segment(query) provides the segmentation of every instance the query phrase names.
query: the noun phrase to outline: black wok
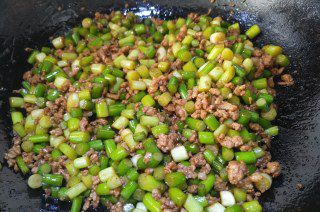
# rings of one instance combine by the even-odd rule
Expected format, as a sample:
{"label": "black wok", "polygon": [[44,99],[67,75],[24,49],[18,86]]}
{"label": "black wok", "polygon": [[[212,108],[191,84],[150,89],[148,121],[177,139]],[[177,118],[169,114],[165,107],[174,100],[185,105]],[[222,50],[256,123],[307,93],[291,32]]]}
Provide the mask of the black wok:
{"label": "black wok", "polygon": [[[27,53],[23,50],[27,47],[35,48],[50,44],[48,37],[64,33],[80,21],[83,17],[93,15],[93,11],[107,12],[112,9],[129,10],[134,12],[143,17],[155,16],[168,19],[186,15],[190,12],[206,13],[211,8],[211,15],[220,15],[231,20],[238,20],[244,29],[255,23],[259,24],[263,32],[255,42],[259,45],[271,43],[283,46],[292,63],[289,70],[296,82],[294,86],[288,88],[278,87],[277,103],[279,107],[279,115],[276,124],[280,125],[280,135],[272,141],[272,156],[283,165],[283,175],[274,181],[272,188],[263,195],[261,201],[266,211],[320,211],[320,114],[319,110],[320,104],[320,1],[316,0],[237,0],[234,7],[227,6],[231,1],[218,1],[211,3],[207,0],[199,0],[195,1],[187,0],[179,1],[175,0],[149,1],[145,2],[128,1],[129,7],[125,9],[125,1],[79,1],[59,0],[55,1],[45,0],[1,0],[0,5],[0,101],[1,105],[0,114],[0,161],[5,165],[3,158],[5,152],[10,145],[11,133],[11,124],[9,114],[8,99],[13,89],[19,88],[23,72],[31,67],[26,63]],[[50,200],[45,201],[40,192],[28,189],[24,177],[5,167],[0,173],[0,211],[27,211],[66,210],[66,206]],[[301,190],[297,189],[297,183],[302,183],[305,188]]]}

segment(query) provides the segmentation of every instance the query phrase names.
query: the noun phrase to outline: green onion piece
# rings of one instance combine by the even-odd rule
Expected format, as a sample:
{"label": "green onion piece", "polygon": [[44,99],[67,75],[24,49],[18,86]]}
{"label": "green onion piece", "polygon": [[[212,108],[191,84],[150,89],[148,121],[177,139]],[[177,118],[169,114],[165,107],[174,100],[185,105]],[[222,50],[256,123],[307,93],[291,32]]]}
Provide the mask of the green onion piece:
{"label": "green onion piece", "polygon": [[184,204],[184,208],[189,212],[196,212],[203,211],[203,206],[201,206],[197,200],[190,194],[188,194],[187,198]]}
{"label": "green onion piece", "polygon": [[42,183],[46,185],[55,186],[62,186],[63,176],[59,174],[44,174],[42,177]]}
{"label": "green onion piece", "polygon": [[40,167],[39,166],[37,173],[39,174],[43,174],[41,175],[45,174],[49,174],[51,171],[51,166],[47,163],[42,164]]}
{"label": "green onion piece", "polygon": [[245,34],[251,39],[252,39],[257,36],[261,32],[259,27],[256,23],[255,25],[251,26],[246,32]]}
{"label": "green onion piece", "polygon": [[244,207],[245,212],[262,212],[262,207],[257,200],[253,200],[253,201],[246,202],[242,204],[243,209]]}
{"label": "green onion piece", "polygon": [[123,188],[121,191],[121,193],[120,193],[123,198],[125,199],[129,199],[133,194],[139,186],[137,182],[133,181],[129,181]]}
{"label": "green onion piece", "polygon": [[214,138],[214,134],[211,132],[200,131],[199,133],[198,131],[199,142],[205,144],[214,144],[215,142]]}
{"label": "green onion piece", "polygon": [[148,208],[147,209],[151,211],[152,212],[161,212],[161,206],[160,202],[157,201],[153,198],[151,193],[148,193],[144,195],[143,200],[144,205]]}
{"label": "green onion piece", "polygon": [[83,199],[82,197],[75,197],[72,201],[72,205],[70,211],[71,212],[79,212],[81,211],[81,207]]}
{"label": "green onion piece", "polygon": [[72,199],[78,196],[82,193],[87,190],[87,188],[84,183],[81,182],[77,184],[70,188],[66,191],[66,195],[71,199]]}
{"label": "green onion piece", "polygon": [[43,134],[41,135],[33,135],[28,138],[28,140],[34,143],[36,143],[49,142],[49,135],[47,134]]}
{"label": "green onion piece", "polygon": [[172,172],[166,175],[165,176],[165,180],[166,184],[170,187],[176,187],[186,182],[186,178],[184,174],[180,172]]}
{"label": "green onion piece", "polygon": [[42,182],[42,176],[39,174],[35,174],[31,175],[28,179],[28,186],[33,189],[36,189],[41,187],[42,185],[41,180]]}
{"label": "green onion piece", "polygon": [[158,125],[152,128],[151,130],[154,137],[156,137],[161,134],[167,134],[169,132],[169,128],[167,124],[161,124],[159,125]]}
{"label": "green onion piece", "polygon": [[129,155],[129,154],[123,147],[119,146],[110,154],[111,159],[115,161],[119,161],[123,159]]}
{"label": "green onion piece", "polygon": [[186,199],[186,195],[178,188],[171,187],[173,188],[169,188],[169,196],[172,201],[178,206],[181,207],[184,203]]}
{"label": "green onion piece", "polygon": [[205,123],[201,120],[196,119],[189,117],[186,118],[186,123],[190,129],[192,129],[198,131],[203,131],[206,127]]}
{"label": "green onion piece", "polygon": [[73,160],[77,158],[77,154],[74,149],[67,144],[65,143],[63,143],[58,146],[58,147],[60,151],[70,159]]}
{"label": "green onion piece", "polygon": [[278,135],[279,130],[278,126],[274,126],[272,127],[271,127],[265,130],[265,133],[271,136],[275,136]]}
{"label": "green onion piece", "polygon": [[146,191],[152,192],[153,189],[155,189],[159,188],[163,186],[163,184],[157,180],[151,175],[149,175],[145,173],[142,174],[141,173],[138,179],[138,183],[140,188]]}
{"label": "green onion piece", "polygon": [[235,153],[235,157],[238,162],[242,161],[246,163],[247,164],[252,164],[256,162],[257,160],[257,158],[254,152],[253,151],[250,151],[246,152],[237,152]]}
{"label": "green onion piece", "polygon": [[90,140],[90,136],[89,132],[85,131],[74,131],[70,133],[69,138],[70,142],[76,143],[80,143],[89,142]]}

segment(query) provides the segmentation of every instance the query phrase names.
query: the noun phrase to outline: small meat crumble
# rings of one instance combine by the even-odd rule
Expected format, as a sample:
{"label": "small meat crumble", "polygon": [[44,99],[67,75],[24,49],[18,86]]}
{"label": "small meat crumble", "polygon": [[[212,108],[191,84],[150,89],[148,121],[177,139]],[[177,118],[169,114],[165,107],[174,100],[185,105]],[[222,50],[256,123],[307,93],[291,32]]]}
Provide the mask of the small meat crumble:
{"label": "small meat crumble", "polygon": [[291,86],[294,82],[292,76],[283,70],[289,63],[288,57],[283,54],[281,46],[267,45],[259,49],[250,41],[260,33],[260,26],[254,25],[242,34],[238,23],[231,24],[220,17],[212,17],[192,13],[187,17],[174,20],[163,20],[152,18],[142,20],[131,12],[124,15],[116,10],[107,15],[96,13],[93,19],[85,18],[80,26],[74,28],[64,36],[55,37],[52,41],[53,47],[44,47],[40,50],[33,50],[27,60],[33,67],[23,75],[22,87],[10,100],[14,136],[11,147],[5,156],[9,166],[25,175],[29,175],[28,184],[32,189],[43,188],[46,196],[72,202],[72,211],[85,211],[103,204],[111,211],[220,211],[230,207],[232,211],[263,211],[257,198],[272,186],[272,179],[280,175],[282,165],[272,160],[269,150],[271,138],[278,134],[278,127],[272,124],[277,115],[276,106],[273,102],[275,97],[274,80],[278,80],[280,85]]}

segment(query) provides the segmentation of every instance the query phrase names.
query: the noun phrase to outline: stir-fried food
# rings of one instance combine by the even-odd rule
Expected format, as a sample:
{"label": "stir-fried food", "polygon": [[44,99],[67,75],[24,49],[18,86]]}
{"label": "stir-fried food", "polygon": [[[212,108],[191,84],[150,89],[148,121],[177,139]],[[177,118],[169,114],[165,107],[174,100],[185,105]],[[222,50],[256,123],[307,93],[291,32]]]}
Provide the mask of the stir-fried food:
{"label": "stir-fried food", "polygon": [[[211,212],[230,211],[262,211],[258,197],[271,187],[272,179],[280,174],[280,164],[272,160],[269,151],[270,139],[278,133],[278,127],[271,124],[278,114],[275,103],[274,76],[283,74],[283,69],[290,64],[280,46],[268,45],[257,49],[250,40],[260,34],[260,28],[254,24],[243,34],[240,30],[239,23],[230,24],[219,17],[212,18],[204,15],[191,14],[187,17],[174,20],[147,19],[141,20],[132,13],[124,15],[119,12],[113,12],[109,15],[95,14],[95,19],[85,18],[80,25],[64,36],[57,37],[52,40],[53,47],[45,47],[31,52],[28,61],[33,67],[23,75],[22,87],[10,101],[14,135],[12,147],[5,156],[10,167],[29,175],[28,184],[32,189],[43,188],[47,196],[72,202],[71,212],[79,211],[104,205],[111,211],[182,211],[197,212],[205,210]],[[278,77],[284,85],[292,84],[293,80],[289,73]]]}

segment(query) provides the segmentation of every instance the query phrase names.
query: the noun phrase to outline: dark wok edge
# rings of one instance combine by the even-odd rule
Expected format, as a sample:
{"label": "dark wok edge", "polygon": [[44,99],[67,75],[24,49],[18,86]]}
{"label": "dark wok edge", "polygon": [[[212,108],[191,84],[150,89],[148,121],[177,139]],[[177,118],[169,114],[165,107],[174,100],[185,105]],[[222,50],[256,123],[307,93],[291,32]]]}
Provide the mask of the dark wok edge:
{"label": "dark wok edge", "polygon": [[[164,18],[173,18],[193,12],[206,13],[208,8],[212,8],[212,15],[221,15],[225,18],[239,21],[244,30],[254,23],[258,23],[261,27],[263,32],[257,40],[258,45],[270,43],[279,44],[283,46],[287,54],[291,56],[292,65],[289,70],[294,76],[296,83],[292,88],[278,88],[277,104],[279,105],[279,116],[277,123],[281,128],[280,135],[274,139],[271,152],[275,160],[279,160],[284,167],[283,175],[274,182],[272,189],[265,193],[261,199],[266,211],[317,211],[320,205],[320,168],[319,163],[320,153],[319,142],[320,128],[318,114],[320,95],[319,96],[320,86],[318,82],[320,78],[320,48],[320,5],[319,1],[298,0],[294,1],[286,0],[248,0],[244,3],[237,3],[235,8],[224,5],[230,1],[218,1],[213,4],[206,0],[196,1],[149,1],[149,3],[137,3],[129,0],[130,10],[142,16],[154,16]],[[0,134],[0,161],[3,162],[4,153],[10,145],[11,133],[11,127],[7,99],[13,89],[17,89],[22,79],[22,73],[30,67],[26,65],[27,54],[22,50],[26,47],[39,47],[49,44],[48,37],[66,32],[88,14],[92,16],[94,11],[109,12],[112,8],[126,10],[124,1],[119,2],[115,1],[80,1],[76,2],[59,0],[54,2],[46,0],[31,1],[15,0],[5,0],[0,3],[0,100],[1,105]],[[20,211],[33,211],[38,208],[53,210],[66,208],[65,204],[49,201],[51,203],[47,208],[44,198],[40,198],[39,192],[28,189],[22,176],[5,167],[0,173],[0,211],[7,211],[11,210]],[[298,190],[295,185],[300,182],[306,187],[302,190]],[[234,15],[228,15],[230,10],[234,10]],[[62,10],[57,10],[60,5]],[[80,10],[83,6],[86,10]]]}

